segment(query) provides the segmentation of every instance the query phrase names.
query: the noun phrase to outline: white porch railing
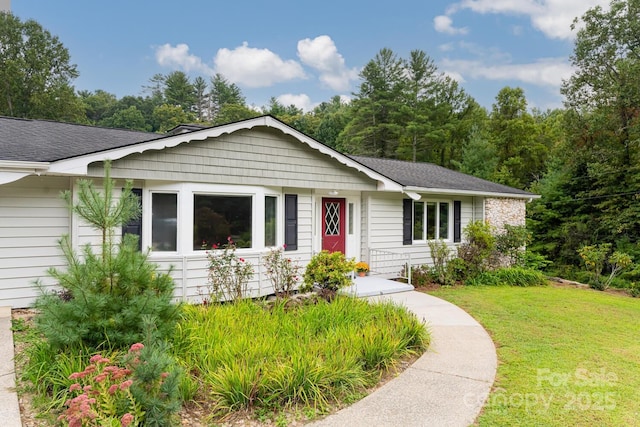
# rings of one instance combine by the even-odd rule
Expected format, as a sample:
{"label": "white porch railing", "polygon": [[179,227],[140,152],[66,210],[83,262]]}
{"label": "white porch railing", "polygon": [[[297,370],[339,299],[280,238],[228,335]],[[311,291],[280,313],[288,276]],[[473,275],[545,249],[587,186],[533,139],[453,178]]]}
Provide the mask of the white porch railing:
{"label": "white porch railing", "polygon": [[411,273],[412,267],[410,254],[408,254],[369,248],[369,257],[370,275],[382,275],[389,278],[401,278],[406,279],[408,284],[411,284]]}

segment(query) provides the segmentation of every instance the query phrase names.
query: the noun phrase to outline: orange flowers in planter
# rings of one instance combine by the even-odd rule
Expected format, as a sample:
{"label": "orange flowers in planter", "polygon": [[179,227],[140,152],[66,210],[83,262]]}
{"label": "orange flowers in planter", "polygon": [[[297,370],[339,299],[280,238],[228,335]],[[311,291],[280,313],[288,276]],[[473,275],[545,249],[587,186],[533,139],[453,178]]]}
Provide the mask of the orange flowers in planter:
{"label": "orange flowers in planter", "polygon": [[365,273],[370,271],[369,266],[366,262],[362,261],[361,261],[356,264],[355,269],[358,273]]}

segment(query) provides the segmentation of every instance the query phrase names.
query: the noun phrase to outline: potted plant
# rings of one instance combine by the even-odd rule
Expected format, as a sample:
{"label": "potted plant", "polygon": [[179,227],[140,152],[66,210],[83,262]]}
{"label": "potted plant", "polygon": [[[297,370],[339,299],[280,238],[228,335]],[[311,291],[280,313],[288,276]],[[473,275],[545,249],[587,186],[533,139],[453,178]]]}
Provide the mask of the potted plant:
{"label": "potted plant", "polygon": [[361,261],[356,264],[355,269],[358,274],[360,277],[364,277],[369,270],[369,266],[366,262],[362,261]]}

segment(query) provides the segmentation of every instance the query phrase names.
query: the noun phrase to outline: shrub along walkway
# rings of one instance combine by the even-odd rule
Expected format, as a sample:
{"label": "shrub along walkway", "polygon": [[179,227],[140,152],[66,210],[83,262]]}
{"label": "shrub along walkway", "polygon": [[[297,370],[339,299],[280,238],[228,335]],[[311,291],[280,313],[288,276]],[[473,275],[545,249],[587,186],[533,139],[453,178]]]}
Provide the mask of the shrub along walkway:
{"label": "shrub along walkway", "polygon": [[[406,307],[427,323],[431,336],[431,343],[428,351],[397,377],[352,406],[311,424],[316,427],[426,426],[467,426],[473,423],[483,406],[494,380],[497,364],[495,348],[487,332],[468,314],[453,304],[432,296],[414,291],[409,286],[399,290],[396,282],[382,283],[380,278],[357,278],[358,290],[352,292],[359,296],[372,294],[366,290],[368,281],[374,287],[376,296],[367,297],[373,301],[388,299]],[[0,307],[0,418],[3,422],[3,427],[21,427],[21,423],[15,384],[13,357],[13,342],[11,328],[11,310],[7,307]]]}
{"label": "shrub along walkway", "polygon": [[[444,300],[416,291],[408,291],[370,297],[371,301],[388,300],[405,306],[426,322],[431,335],[431,344],[428,351],[406,370],[374,392],[351,406],[312,424],[315,427],[325,427],[418,426],[467,426],[473,423],[482,408],[494,381],[497,365],[497,358],[494,344],[482,326],[463,310]],[[363,280],[360,290],[366,288]]]}

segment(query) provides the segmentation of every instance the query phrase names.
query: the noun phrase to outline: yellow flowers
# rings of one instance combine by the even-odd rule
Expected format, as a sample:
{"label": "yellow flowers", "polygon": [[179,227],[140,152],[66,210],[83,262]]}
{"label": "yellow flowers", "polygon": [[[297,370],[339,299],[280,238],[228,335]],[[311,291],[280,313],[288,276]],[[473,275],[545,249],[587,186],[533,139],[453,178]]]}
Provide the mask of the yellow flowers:
{"label": "yellow flowers", "polygon": [[355,266],[355,270],[360,273],[362,272],[366,272],[365,273],[369,271],[369,265],[365,262],[363,261],[359,261]]}

